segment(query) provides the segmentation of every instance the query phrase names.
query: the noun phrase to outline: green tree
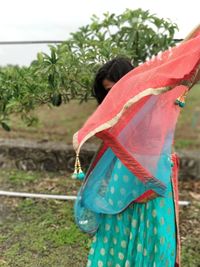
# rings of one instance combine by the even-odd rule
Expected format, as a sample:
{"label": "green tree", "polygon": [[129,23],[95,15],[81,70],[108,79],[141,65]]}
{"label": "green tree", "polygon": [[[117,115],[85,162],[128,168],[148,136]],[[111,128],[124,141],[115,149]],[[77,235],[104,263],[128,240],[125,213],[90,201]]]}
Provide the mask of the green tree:
{"label": "green tree", "polygon": [[178,28],[176,24],[167,19],[159,18],[155,15],[141,9],[133,10],[128,9],[120,15],[105,13],[102,20],[95,15],[92,16],[90,24],[79,28],[78,32],[71,33],[71,37],[65,42],[60,45],[54,46],[50,46],[51,51],[50,55],[43,53],[39,53],[37,61],[32,62],[32,66],[40,76],[41,72],[52,90],[52,94],[59,95],[66,100],[74,98],[79,98],[80,102],[88,100],[91,96],[91,88],[94,75],[100,65],[116,56],[125,56],[130,58],[134,66],[136,66],[147,59],[161,51],[165,50],[170,46],[176,45],[173,39],[175,32]]}
{"label": "green tree", "polygon": [[132,10],[128,9],[120,15],[105,13],[101,19],[95,15],[92,16],[90,24],[80,27],[78,31],[71,33],[71,37],[60,45],[50,45],[50,54],[38,53],[36,60],[32,61],[29,67],[8,66],[0,69],[0,123],[5,130],[10,130],[7,122],[11,113],[20,113],[22,118],[30,125],[38,120],[30,116],[29,112],[39,105],[46,104],[58,106],[62,103],[66,103],[72,99],[78,99],[82,102],[92,98],[91,89],[94,75],[101,64],[102,64],[116,56],[125,56],[131,58],[134,67],[161,51],[175,45],[174,39],[174,33],[178,29],[177,25],[168,19],[158,18],[155,14],[151,14],[148,10],[144,11],[141,9]]}

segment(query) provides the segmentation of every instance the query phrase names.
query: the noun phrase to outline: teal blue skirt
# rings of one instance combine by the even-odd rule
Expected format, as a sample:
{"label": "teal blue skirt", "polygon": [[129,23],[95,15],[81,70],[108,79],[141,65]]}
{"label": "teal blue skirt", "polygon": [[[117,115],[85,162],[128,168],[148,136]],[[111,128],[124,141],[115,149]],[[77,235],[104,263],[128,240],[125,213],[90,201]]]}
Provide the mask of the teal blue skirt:
{"label": "teal blue skirt", "polygon": [[176,251],[176,230],[175,211],[172,186],[170,182],[167,191],[167,197],[159,197],[152,199],[145,203],[139,203],[133,202],[124,210],[120,213],[112,215],[104,214],[100,225],[92,240],[87,262],[87,267],[168,267],[175,267]]}

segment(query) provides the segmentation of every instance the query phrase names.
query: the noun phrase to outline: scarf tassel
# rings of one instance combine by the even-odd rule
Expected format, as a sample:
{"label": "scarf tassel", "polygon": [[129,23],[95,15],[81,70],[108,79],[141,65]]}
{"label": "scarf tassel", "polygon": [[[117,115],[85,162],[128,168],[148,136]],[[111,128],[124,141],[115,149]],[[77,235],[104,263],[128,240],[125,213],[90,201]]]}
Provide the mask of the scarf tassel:
{"label": "scarf tassel", "polygon": [[183,108],[185,105],[185,99],[189,91],[190,90],[186,90],[183,94],[176,99],[175,104],[179,105],[179,107]]}
{"label": "scarf tassel", "polygon": [[76,157],[74,168],[74,172],[71,177],[73,178],[71,179],[75,179],[82,180],[85,178],[85,173],[82,171],[80,162],[79,158],[79,154],[77,154]]}

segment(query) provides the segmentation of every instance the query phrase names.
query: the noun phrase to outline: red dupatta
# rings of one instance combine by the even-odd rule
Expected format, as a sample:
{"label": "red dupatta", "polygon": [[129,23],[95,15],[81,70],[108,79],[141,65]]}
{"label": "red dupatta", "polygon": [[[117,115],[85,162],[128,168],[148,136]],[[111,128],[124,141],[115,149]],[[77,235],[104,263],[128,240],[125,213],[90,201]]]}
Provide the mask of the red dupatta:
{"label": "red dupatta", "polygon": [[[73,139],[73,146],[76,152],[75,173],[81,170],[78,157],[82,146],[90,137],[95,136],[102,139],[104,143],[104,147],[109,146],[124,164],[140,179],[144,182],[150,178],[157,182],[159,181],[154,177],[152,169],[156,167],[158,157],[166,146],[171,146],[171,143],[166,145],[167,136],[173,135],[177,119],[180,111],[180,107],[184,105],[184,98],[190,88],[196,81],[200,65],[200,30],[197,30],[190,39],[173,48],[167,50],[129,72],[116,83],[109,92],[104,100],[87,120],[81,129],[74,134]],[[158,96],[159,100],[152,110],[145,111],[146,104],[152,95]],[[143,122],[136,123],[138,114],[143,112]],[[156,158],[150,162],[146,159],[142,158],[145,154]],[[152,115],[144,119],[144,113]]]}
{"label": "red dupatta", "polygon": [[[101,139],[103,143],[96,155],[87,172],[84,185],[93,179],[95,175],[90,175],[103,157],[107,148],[111,148],[114,153],[131,172],[145,185],[150,183],[152,190],[148,190],[133,201],[137,202],[142,202],[154,196],[157,188],[157,192],[161,189],[161,195],[164,195],[164,190],[169,180],[169,175],[165,174],[167,163],[166,156],[171,155],[171,159],[174,164],[172,171],[173,189],[176,208],[175,207],[178,236],[177,237],[178,246],[175,266],[180,266],[180,240],[178,224],[178,159],[175,154],[171,154],[171,150],[176,123],[181,109],[184,105],[184,99],[190,88],[199,80],[200,58],[200,31],[198,26],[196,31],[191,34],[188,39],[183,42],[178,46],[166,51],[131,71],[116,83],[109,92],[103,102],[88,119],[80,130],[75,133],[73,137],[73,145],[76,152],[75,173],[81,171],[80,164],[78,157],[82,146],[90,137],[95,136]],[[79,220],[79,214],[87,214],[87,207],[81,206],[82,200],[87,198],[87,194],[84,195],[84,186],[83,186],[77,201],[76,215]],[[163,166],[159,174],[158,170],[158,166]],[[86,186],[86,188],[90,194],[90,185]],[[80,222],[82,218],[86,218],[84,216],[80,216]],[[163,165],[160,163],[163,158]]]}

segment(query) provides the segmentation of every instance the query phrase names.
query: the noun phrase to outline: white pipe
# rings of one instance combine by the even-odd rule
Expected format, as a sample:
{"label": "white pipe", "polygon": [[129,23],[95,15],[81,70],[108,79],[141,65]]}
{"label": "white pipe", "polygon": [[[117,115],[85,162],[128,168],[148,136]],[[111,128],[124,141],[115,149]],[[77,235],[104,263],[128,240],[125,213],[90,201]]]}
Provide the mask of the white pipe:
{"label": "white pipe", "polygon": [[[42,194],[34,193],[17,192],[1,191],[0,189],[0,196],[4,196],[21,197],[38,198],[48,199],[52,199],[69,200],[74,200],[78,197],[77,196],[73,196],[57,195]],[[179,205],[188,205],[191,203],[188,201],[179,201]]]}
{"label": "white pipe", "polygon": [[179,205],[189,205],[191,203],[188,201],[179,201],[179,203],[178,201]]}
{"label": "white pipe", "polygon": [[69,200],[75,200],[76,198],[76,196],[72,196],[58,195],[41,194],[33,193],[18,192],[14,192],[2,191],[0,189],[0,195],[5,196],[22,197],[38,198],[51,199]]}

